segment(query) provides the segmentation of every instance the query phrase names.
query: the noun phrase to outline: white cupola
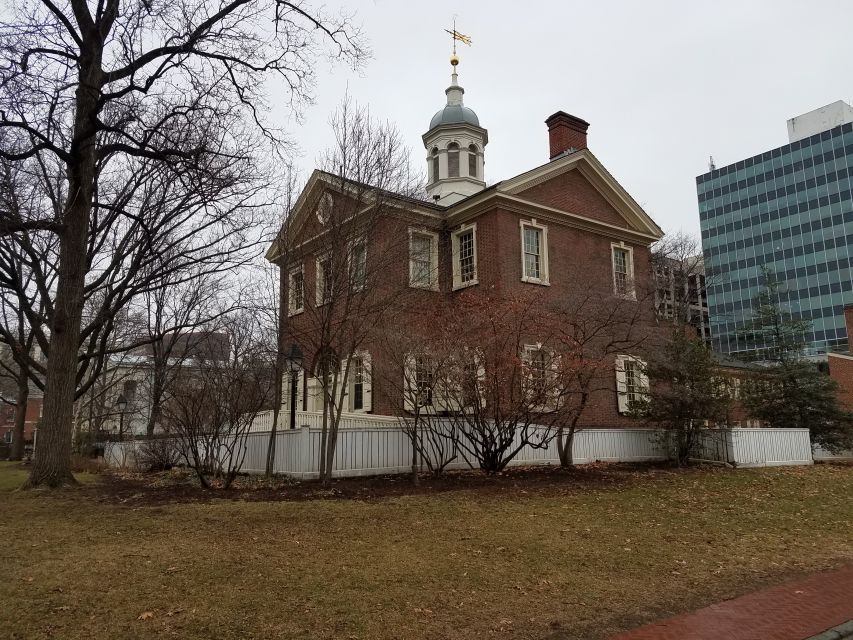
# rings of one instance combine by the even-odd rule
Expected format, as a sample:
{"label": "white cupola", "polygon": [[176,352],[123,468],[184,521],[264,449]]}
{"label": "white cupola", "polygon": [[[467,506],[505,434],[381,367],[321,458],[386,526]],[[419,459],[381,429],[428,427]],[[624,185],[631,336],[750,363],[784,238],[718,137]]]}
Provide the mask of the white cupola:
{"label": "white cupola", "polygon": [[455,55],[450,59],[453,67],[451,85],[446,89],[447,105],[433,116],[429,129],[422,137],[427,152],[428,174],[427,192],[438,204],[449,205],[485,189],[484,170],[484,149],[488,141],[487,130],[481,127],[476,113],[463,105],[464,90],[458,83],[456,68],[459,59]]}

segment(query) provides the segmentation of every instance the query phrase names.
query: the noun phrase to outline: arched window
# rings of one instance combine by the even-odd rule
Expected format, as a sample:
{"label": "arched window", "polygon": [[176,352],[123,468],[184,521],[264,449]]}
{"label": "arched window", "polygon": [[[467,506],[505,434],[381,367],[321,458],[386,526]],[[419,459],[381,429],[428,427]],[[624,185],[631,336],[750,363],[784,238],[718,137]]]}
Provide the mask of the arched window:
{"label": "arched window", "polygon": [[468,147],[468,166],[469,176],[474,178],[478,177],[477,164],[477,149],[476,145],[472,144]]}
{"label": "arched window", "polygon": [[448,177],[459,177],[460,163],[459,157],[460,153],[460,146],[456,143],[450,143],[447,148],[448,173]]}
{"label": "arched window", "polygon": [[431,152],[432,176],[432,181],[435,182],[439,179],[439,152],[437,147],[434,147]]}

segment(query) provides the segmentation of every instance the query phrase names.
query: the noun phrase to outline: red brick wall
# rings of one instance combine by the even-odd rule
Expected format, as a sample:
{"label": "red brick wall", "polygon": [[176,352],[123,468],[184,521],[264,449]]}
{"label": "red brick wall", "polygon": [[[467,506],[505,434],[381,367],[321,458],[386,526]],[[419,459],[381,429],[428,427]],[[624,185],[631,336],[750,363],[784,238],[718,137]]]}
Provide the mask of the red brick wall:
{"label": "red brick wall", "polygon": [[[25,429],[24,433],[25,441],[32,441],[34,431],[37,426],[41,416],[42,397],[32,397],[28,399],[25,420]],[[15,406],[4,404],[0,406],[0,440],[4,439],[7,431],[12,432],[14,428]]]}
{"label": "red brick wall", "polygon": [[[537,220],[538,224],[547,226],[549,286],[522,282],[520,221],[530,218],[507,210],[496,208],[484,212],[476,218],[478,285],[452,292],[452,273],[451,228],[432,218],[402,218],[390,215],[378,219],[369,237],[368,261],[380,259],[388,266],[376,289],[402,301],[401,308],[388,321],[399,327],[425,325],[428,332],[430,312],[438,305],[485,293],[493,297],[510,296],[531,292],[553,306],[569,306],[591,291],[612,296],[611,238],[574,228],[549,220]],[[521,197],[625,227],[625,221],[576,170],[522,193]],[[410,226],[430,228],[439,232],[439,292],[419,290],[409,288],[408,231]],[[587,426],[637,426],[637,421],[618,415],[614,367],[609,363],[602,374],[600,391],[595,392],[581,422]],[[371,353],[373,369],[373,413],[394,414],[400,405],[399,390],[382,381],[398,375],[399,364],[382,361],[379,337],[363,346]],[[657,334],[651,324],[653,313],[649,286],[651,282],[649,248],[641,245],[630,245],[633,249],[638,302],[629,304],[641,305],[649,334]],[[313,355],[300,337],[311,329],[310,316],[308,312],[287,320],[286,346],[295,338],[304,347],[307,364],[313,362]],[[308,244],[300,261],[304,263],[306,305],[314,304],[315,259]],[[282,308],[286,310],[286,295],[282,295]],[[401,299],[396,293],[402,288],[406,293]],[[388,255],[398,256],[396,260],[388,262]]]}
{"label": "red brick wall", "polygon": [[[838,397],[841,404],[849,410],[853,410],[853,357],[849,356],[839,355],[830,353],[828,359],[829,371],[832,378],[838,385]],[[848,313],[852,310],[846,307],[845,312],[849,324],[849,318]]]}
{"label": "red brick wall", "polygon": [[577,170],[573,170],[518,193],[518,197],[544,205],[605,222],[619,226],[626,226],[625,220],[610,204]]}

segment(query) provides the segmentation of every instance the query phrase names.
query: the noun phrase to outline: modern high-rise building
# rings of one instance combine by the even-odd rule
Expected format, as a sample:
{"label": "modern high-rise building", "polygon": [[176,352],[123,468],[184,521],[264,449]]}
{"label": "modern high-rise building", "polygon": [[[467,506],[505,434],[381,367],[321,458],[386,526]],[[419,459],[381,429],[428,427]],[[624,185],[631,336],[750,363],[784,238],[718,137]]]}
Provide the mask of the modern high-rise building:
{"label": "modern high-rise building", "polygon": [[700,217],[702,245],[705,262],[713,349],[747,359],[764,345],[750,344],[741,328],[752,318],[752,305],[761,288],[762,268],[770,270],[783,285],[783,303],[795,317],[811,321],[807,351],[813,356],[847,348],[848,338],[844,320],[844,306],[853,301],[853,107],[841,101],[788,120],[789,143],[727,166],[716,168],[696,178]]}

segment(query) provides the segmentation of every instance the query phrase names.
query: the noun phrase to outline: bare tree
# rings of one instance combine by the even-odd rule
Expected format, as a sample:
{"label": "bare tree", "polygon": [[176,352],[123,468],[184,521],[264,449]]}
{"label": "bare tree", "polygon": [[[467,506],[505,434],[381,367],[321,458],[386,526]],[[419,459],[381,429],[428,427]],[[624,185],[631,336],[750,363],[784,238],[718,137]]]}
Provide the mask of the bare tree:
{"label": "bare tree", "polygon": [[273,368],[267,351],[258,340],[257,324],[251,313],[243,311],[225,320],[224,324],[229,340],[229,356],[225,359],[196,357],[191,367],[187,362],[181,371],[180,379],[163,408],[163,417],[169,432],[177,436],[181,453],[189,466],[194,469],[202,486],[211,487],[211,478],[220,482],[225,489],[229,487],[241,469],[245,456],[246,437],[255,418],[269,403],[273,395]]}
{"label": "bare tree", "polygon": [[561,409],[555,428],[558,452],[562,466],[571,466],[573,462],[573,446],[576,433],[580,430],[586,409],[597,396],[614,393],[614,361],[621,354],[631,354],[642,348],[648,340],[650,323],[646,309],[648,295],[645,290],[639,292],[640,301],[601,293],[602,288],[587,287],[568,297],[565,305],[552,311],[553,343],[559,354]]}
{"label": "bare tree", "polygon": [[[74,481],[69,466],[74,396],[79,392],[77,358],[82,344],[99,338],[82,330],[82,313],[87,287],[109,287],[114,270],[105,265],[103,272],[90,260],[93,247],[100,249],[105,237],[113,239],[112,254],[121,264],[127,244],[141,239],[140,263],[130,260],[128,274],[145,270],[145,258],[152,259],[160,248],[145,247],[145,238],[154,228],[167,237],[172,229],[140,218],[146,195],[137,186],[131,189],[134,206],[127,206],[127,190],[139,162],[155,163],[162,173],[161,190],[181,186],[185,194],[196,193],[209,205],[224,199],[215,193],[224,172],[242,172],[241,185],[257,185],[257,142],[250,128],[276,143],[281,137],[261,120],[266,104],[261,82],[270,75],[284,80],[288,103],[297,110],[310,96],[313,62],[327,43],[333,56],[358,65],[366,53],[348,18],[334,19],[302,2],[234,0],[213,6],[202,0],[182,0],[166,3],[70,0],[58,3],[32,0],[16,4],[14,18],[0,29],[3,63],[0,75],[0,156],[11,161],[41,160],[60,166],[66,183],[60,203],[49,215],[34,217],[2,214],[0,229],[4,234],[40,230],[57,235],[56,289],[46,292],[52,302],[47,323],[50,339],[45,385],[43,426],[29,484],[55,486]],[[213,215],[219,224],[197,218],[205,209],[193,210],[194,226],[221,238],[230,233],[227,215]],[[230,207],[247,208],[258,194],[244,191],[242,199],[232,192]],[[108,331],[111,305],[98,324]],[[121,306],[128,300],[115,295],[106,297]],[[188,239],[185,232],[176,230],[177,241]],[[173,210],[179,202],[166,201]]]}
{"label": "bare tree", "polygon": [[710,338],[703,315],[703,309],[707,304],[707,288],[711,282],[710,274],[705,273],[703,252],[700,240],[684,231],[667,235],[652,247],[652,271],[655,288],[655,309],[659,321],[695,327],[698,335],[707,342]]}
{"label": "bare tree", "polygon": [[420,182],[410,169],[408,153],[395,126],[372,119],[368,109],[360,107],[347,98],[330,120],[336,142],[323,161],[324,171],[315,173],[315,179],[325,185],[322,195],[309,208],[316,211],[316,221],[308,225],[292,225],[279,240],[277,254],[288,258],[289,262],[275,257],[286,274],[294,261],[315,257],[318,273],[314,301],[308,300],[303,291],[304,311],[298,320],[290,319],[287,335],[303,345],[308,356],[308,371],[318,382],[323,408],[319,478],[328,484],[331,475],[341,416],[347,409],[347,398],[353,368],[365,366],[359,353],[385,315],[394,312],[408,289],[388,284],[397,276],[408,247],[406,232],[378,233],[377,229],[402,224],[399,204],[420,191]]}
{"label": "bare tree", "polygon": [[424,466],[434,475],[438,475],[459,456],[458,433],[455,422],[447,417],[452,413],[457,413],[460,408],[453,404],[453,395],[442,392],[453,377],[455,349],[442,341],[445,336],[430,336],[429,323],[435,321],[435,315],[411,314],[404,321],[398,316],[380,330],[381,338],[375,343],[379,346],[384,366],[371,373],[380,379],[386,394],[396,398],[400,409],[398,420],[411,445],[411,475],[413,483],[418,485],[420,469]]}

